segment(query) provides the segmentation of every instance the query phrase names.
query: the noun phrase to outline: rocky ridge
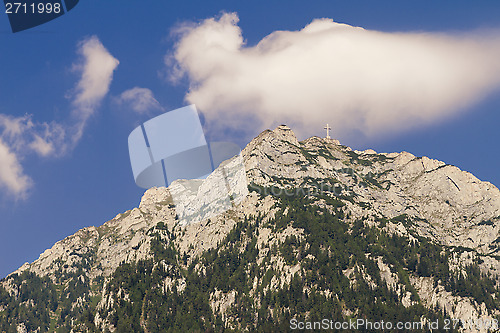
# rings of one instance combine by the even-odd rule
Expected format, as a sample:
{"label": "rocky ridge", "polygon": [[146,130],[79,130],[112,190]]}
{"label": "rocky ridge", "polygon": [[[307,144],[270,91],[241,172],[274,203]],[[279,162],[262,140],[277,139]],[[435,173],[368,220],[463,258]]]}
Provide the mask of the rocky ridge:
{"label": "rocky ridge", "polygon": [[[299,142],[289,127],[282,125],[272,131],[265,131],[249,143],[242,152],[250,193],[232,209],[210,219],[187,225],[179,225],[172,197],[167,188],[152,188],[145,192],[138,207],[124,213],[98,227],[85,228],[57,243],[45,252],[33,263],[24,265],[0,283],[13,298],[19,293],[19,286],[13,282],[13,276],[29,272],[41,277],[47,277],[56,285],[68,286],[75,276],[87,283],[90,291],[73,304],[84,304],[94,298],[99,300],[96,308],[100,311],[92,319],[97,328],[113,330],[111,319],[99,313],[113,307],[113,299],[119,296],[126,300],[128,294],[122,290],[114,293],[105,288],[113,273],[124,263],[132,263],[156,257],[151,249],[156,239],[173,246],[179,254],[187,258],[182,267],[186,268],[211,249],[220,249],[220,245],[242,220],[260,220],[256,233],[257,264],[264,264],[280,273],[271,278],[267,290],[275,290],[292,283],[294,277],[304,273],[301,262],[290,263],[271,249],[281,246],[292,236],[300,241],[305,239],[304,230],[290,225],[281,230],[275,230],[267,224],[287,213],[279,208],[280,197],[292,193],[308,198],[320,195],[314,205],[342,213],[347,224],[353,225],[357,220],[391,234],[407,237],[410,242],[417,242],[422,237],[442,246],[461,249],[449,257],[450,269],[459,272],[468,265],[476,264],[483,273],[497,278],[500,266],[497,256],[500,230],[500,192],[494,185],[479,180],[471,174],[451,165],[424,157],[416,157],[409,153],[377,153],[372,150],[354,151],[335,140],[315,137]],[[454,294],[428,277],[409,274],[409,285],[402,282],[394,266],[378,257],[373,257],[385,286],[398,294],[404,307],[409,307],[418,301],[411,298],[411,286],[415,289],[423,305],[443,309],[452,319],[493,321],[500,309],[492,309],[472,298]],[[216,290],[210,294],[210,304],[213,313],[220,313],[227,327],[238,328],[238,321],[229,311],[239,295],[236,291]],[[363,265],[356,265],[345,270],[343,274],[355,285],[362,275],[369,282],[370,277]],[[169,278],[164,281],[165,292],[174,288],[182,294],[185,277]],[[257,279],[248,293],[258,295],[261,282]],[[333,198],[343,205],[341,209],[333,208],[328,198]],[[466,327],[465,331],[487,331],[481,328]],[[322,294],[332,297],[334,291],[324,290]],[[197,262],[197,269],[202,271],[205,266]],[[242,240],[242,248],[251,243]],[[96,280],[102,281],[92,288]],[[264,192],[270,189],[275,195]]]}

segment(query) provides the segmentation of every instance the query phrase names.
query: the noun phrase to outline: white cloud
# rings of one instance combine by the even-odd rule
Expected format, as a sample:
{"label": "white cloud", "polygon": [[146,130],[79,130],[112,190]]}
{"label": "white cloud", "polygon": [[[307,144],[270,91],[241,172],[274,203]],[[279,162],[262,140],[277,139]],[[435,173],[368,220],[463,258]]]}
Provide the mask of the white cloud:
{"label": "white cloud", "polygon": [[173,58],[172,79],[187,76],[191,87],[186,96],[187,102],[195,104],[209,118],[227,126],[244,127],[249,117],[254,117],[265,127],[285,122],[298,128],[302,134],[320,133],[326,121],[333,125],[336,136],[348,136],[359,132],[371,137],[440,121],[462,111],[500,86],[500,34],[495,31],[457,34],[419,33],[393,33],[374,31],[337,23],[329,19],[316,19],[300,31],[276,31],[264,38],[256,46],[246,46],[235,13],[221,15],[219,19],[208,19],[197,25],[188,25],[179,30],[179,40],[174,53],[166,56],[166,65],[170,66]]}
{"label": "white cloud", "polygon": [[63,154],[67,151],[68,145],[65,139],[66,132],[62,125],[55,123],[36,123],[32,121],[32,116],[28,115],[16,117],[10,115],[0,114],[0,187],[4,188],[17,199],[26,197],[28,191],[33,185],[32,179],[24,173],[22,165],[20,161],[24,156],[30,153],[35,153],[42,157],[55,156],[59,156]]}
{"label": "white cloud", "polygon": [[34,136],[34,140],[29,144],[29,148],[30,148],[38,153],[42,156],[47,156],[54,153],[54,148],[52,144],[45,139],[35,134]]}
{"label": "white cloud", "polygon": [[128,104],[135,112],[140,113],[146,113],[149,111],[157,109],[161,110],[163,109],[160,104],[155,98],[151,90],[146,88],[135,87],[125,91],[119,96],[118,101],[120,104],[123,103]]}
{"label": "white cloud", "polygon": [[81,72],[81,78],[76,88],[76,95],[73,101],[75,108],[73,113],[78,120],[74,128],[73,142],[77,142],[80,139],[84,128],[88,119],[94,112],[108,92],[113,77],[113,73],[119,63],[117,59],[113,57],[96,36],[93,36],[82,41],[79,45],[78,53],[82,56],[81,61],[73,66],[75,69]]}
{"label": "white cloud", "polygon": [[4,114],[0,114],[0,128],[2,128],[2,135],[12,139],[20,136],[28,130],[30,130],[34,125],[31,119],[31,115],[26,115],[19,117],[15,117]]}
{"label": "white cloud", "polygon": [[26,196],[27,192],[32,185],[32,180],[28,176],[24,174],[22,166],[17,157],[0,138],[0,186],[5,188],[17,198],[22,198]]}
{"label": "white cloud", "polygon": [[40,123],[33,122],[32,115],[25,115],[20,117],[16,117],[4,114],[0,114],[0,138],[3,138],[4,143],[8,143],[12,150],[21,153],[25,153],[34,152],[41,156],[60,156],[65,154],[69,148],[66,139],[66,128],[61,124],[53,122],[49,123],[44,122]]}
{"label": "white cloud", "polygon": [[30,177],[24,174],[20,160],[31,152],[43,157],[55,157],[62,156],[75,147],[81,137],[87,121],[90,116],[95,113],[102,100],[108,92],[113,77],[113,73],[119,62],[106,50],[97,37],[93,36],[80,43],[78,52],[82,57],[79,63],[73,66],[81,73],[81,77],[76,87],[72,102],[73,109],[71,114],[64,123],[52,122],[35,122],[30,114],[18,117],[4,114],[0,114],[0,187],[4,187],[17,198],[24,198],[33,183]]}

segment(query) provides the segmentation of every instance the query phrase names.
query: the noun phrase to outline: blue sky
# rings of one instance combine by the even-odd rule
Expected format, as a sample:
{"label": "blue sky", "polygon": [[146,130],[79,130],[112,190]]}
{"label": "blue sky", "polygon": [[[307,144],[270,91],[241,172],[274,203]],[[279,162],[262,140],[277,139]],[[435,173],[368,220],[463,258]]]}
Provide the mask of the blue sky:
{"label": "blue sky", "polygon": [[[244,71],[235,65],[236,74],[230,72],[228,77],[208,72],[208,79],[200,81],[200,70],[195,66],[212,66],[198,56],[204,52],[173,32],[186,22],[196,22],[215,17],[214,23],[221,25],[221,12],[237,13],[238,21],[223,26],[233,32],[239,29],[249,51],[266,36],[276,31],[299,31],[316,19],[323,18],[372,31],[384,32],[390,37],[397,33],[425,33],[431,37],[441,33],[453,36],[471,32],[478,35],[500,29],[500,3],[493,1],[472,2],[468,1],[422,1],[415,3],[396,1],[292,1],[244,2],[226,1],[146,2],[109,0],[101,1],[82,1],[70,12],[50,23],[12,35],[5,13],[0,15],[0,119],[19,120],[24,126],[20,135],[9,134],[0,125],[0,138],[4,148],[3,155],[11,159],[0,159],[0,168],[7,176],[15,158],[19,178],[27,181],[24,187],[6,179],[0,180],[0,278],[27,262],[31,262],[56,242],[86,226],[100,225],[119,213],[137,206],[144,191],[135,185],[128,156],[127,139],[129,133],[142,122],[164,111],[175,109],[199,100],[208,118],[227,111],[212,108],[200,92],[221,93],[209,84],[210,79],[228,80],[234,75],[244,82]],[[453,164],[499,186],[500,97],[495,77],[489,77],[474,98],[465,101],[459,110],[437,119],[431,117],[415,126],[399,126],[411,122],[411,116],[391,125],[389,117],[381,111],[378,128],[365,119],[366,125],[350,129],[348,120],[338,121],[339,114],[318,109],[317,119],[331,124],[343,143],[358,149],[372,148],[379,152],[408,151],[419,156],[424,155]],[[239,131],[228,125],[222,129],[226,136],[242,146],[268,126],[298,118],[265,106],[261,120]],[[169,78],[173,71],[165,63],[165,55],[174,55],[180,39],[186,41],[186,54],[200,60],[193,64],[174,56],[173,60],[184,65],[184,76],[174,83]],[[110,81],[97,91],[91,91],[96,82],[84,78],[91,56],[98,73],[107,73]],[[489,69],[481,54],[496,52],[496,39],[485,41],[485,49],[476,47],[478,63],[470,62],[470,68]],[[300,139],[313,135],[324,136],[324,131],[314,122],[299,130]],[[238,119],[254,116],[247,110],[254,105],[243,95],[232,102],[247,101],[251,107],[241,107],[236,114]],[[45,145],[33,145],[35,135],[42,136],[51,132],[52,151]],[[291,41],[308,42],[302,32]],[[190,83],[198,83],[191,95],[186,99]],[[232,57],[219,59],[231,64],[241,59]],[[253,58],[257,63],[266,56],[264,51]],[[287,36],[277,35],[276,40],[290,42]],[[199,31],[191,25],[186,35]],[[146,103],[135,105],[139,97]],[[303,79],[297,69],[297,81]],[[66,133],[63,140],[56,133]],[[108,62],[102,69],[100,60]],[[207,21],[198,26],[207,27]]]}

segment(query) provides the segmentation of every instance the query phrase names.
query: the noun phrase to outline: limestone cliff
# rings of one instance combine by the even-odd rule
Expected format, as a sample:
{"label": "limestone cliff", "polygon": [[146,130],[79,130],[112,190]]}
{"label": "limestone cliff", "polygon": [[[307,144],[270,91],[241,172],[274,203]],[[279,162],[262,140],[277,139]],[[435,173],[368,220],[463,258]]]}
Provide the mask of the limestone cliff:
{"label": "limestone cliff", "polygon": [[[215,264],[226,253],[239,253],[237,263],[247,278],[239,277],[243,290],[230,282],[237,269],[228,274],[227,284],[211,281],[201,293],[206,296],[206,317],[197,325],[238,329],[258,329],[260,312],[281,325],[288,318],[308,318],[313,308],[291,313],[292,306],[268,301],[265,295],[280,295],[281,290],[291,290],[298,284],[305,305],[310,297],[331,302],[331,313],[342,318],[367,318],[362,306],[349,304],[339,286],[354,292],[364,289],[394,296],[395,303],[374,298],[380,305],[417,312],[422,323],[426,316],[462,320],[458,330],[487,332],[487,328],[476,323],[492,323],[500,313],[498,306],[499,291],[500,191],[495,187],[454,166],[424,157],[416,157],[409,153],[377,153],[373,150],[355,151],[336,140],[315,137],[299,142],[290,128],[282,125],[272,131],[266,130],[249,143],[242,153],[250,193],[241,201],[233,201],[230,209],[216,216],[189,224],[180,223],[170,189],[153,188],[146,191],[138,207],[118,215],[101,226],[85,228],[55,244],[31,264],[27,263],[0,283],[5,291],[0,301],[0,323],[31,331],[69,327],[74,331],[120,331],[119,308],[140,301],[138,327],[145,332],[157,331],[149,305],[154,303],[149,292],[137,287],[143,297],[136,299],[138,291],[120,279],[117,272],[130,268],[139,277],[138,265],[144,265],[160,279],[147,285],[163,295],[190,295],[193,279],[221,273]],[[23,279],[37,280],[53,287],[53,309],[46,312],[50,323],[27,324],[9,311],[11,304],[22,304],[27,310],[36,308],[37,298],[23,296]],[[208,177],[196,192],[188,193],[197,208],[209,206],[210,197],[223,190],[214,177]],[[322,283],[323,275],[310,281],[311,269],[316,266],[337,276],[337,282]],[[313,233],[312,225],[321,228],[339,227],[319,240]],[[333,269],[323,255],[332,259],[338,251],[346,256]],[[485,290],[478,291],[462,284],[476,277]],[[256,314],[242,320],[239,310],[243,306]],[[321,222],[319,216],[329,216],[334,222]],[[390,242],[398,243],[405,251],[399,252]],[[263,304],[275,304],[267,311],[262,310]],[[439,269],[427,266],[439,263]]]}

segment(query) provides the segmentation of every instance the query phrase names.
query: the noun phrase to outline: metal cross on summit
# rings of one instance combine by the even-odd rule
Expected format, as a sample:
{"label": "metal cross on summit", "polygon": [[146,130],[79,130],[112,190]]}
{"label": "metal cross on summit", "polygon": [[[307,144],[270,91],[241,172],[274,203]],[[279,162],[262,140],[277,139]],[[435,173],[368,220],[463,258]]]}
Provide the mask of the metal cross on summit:
{"label": "metal cross on summit", "polygon": [[332,129],[329,125],[327,122],[326,127],[323,128],[326,130],[326,139],[331,139],[330,134],[329,136],[329,131]]}

